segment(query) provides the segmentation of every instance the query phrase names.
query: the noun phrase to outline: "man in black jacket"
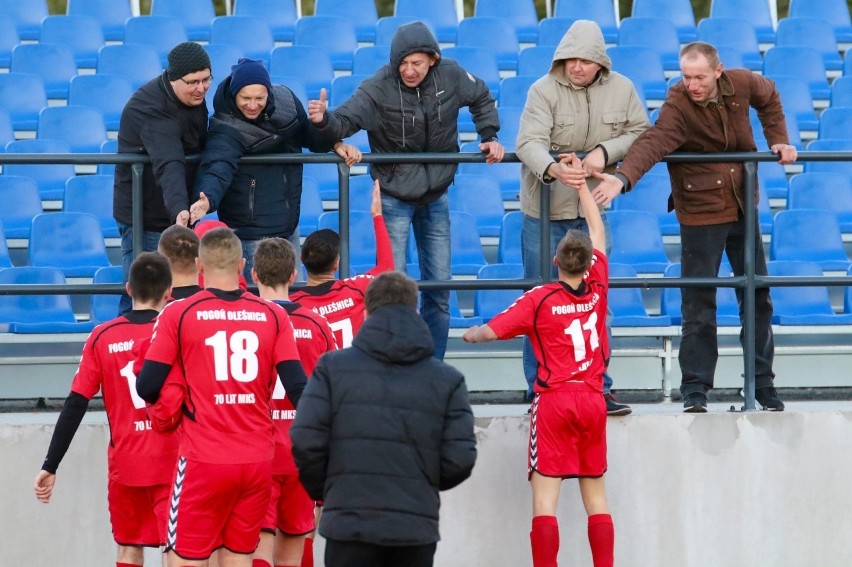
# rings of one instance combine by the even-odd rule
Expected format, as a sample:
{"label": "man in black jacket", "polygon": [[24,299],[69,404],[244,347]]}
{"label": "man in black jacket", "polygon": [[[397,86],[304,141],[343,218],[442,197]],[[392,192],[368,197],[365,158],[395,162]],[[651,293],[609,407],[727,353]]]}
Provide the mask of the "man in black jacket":
{"label": "man in black jacket", "polygon": [[[118,153],[147,154],[152,161],[144,166],[142,183],[143,197],[143,251],[156,251],[160,233],[173,224],[187,226],[189,221],[189,203],[198,165],[186,163],[185,155],[201,153],[206,137],[208,111],[204,97],[212,81],[210,58],[202,47],[195,42],[184,42],[173,48],[168,55],[169,65],[163,74],[151,80],[138,89],[127,103],[122,113],[118,134]],[[131,168],[129,164],[117,164],[114,178],[113,214],[120,231],[124,276],[126,282],[133,256]],[[130,309],[130,298],[124,295],[119,308],[120,314]]]}
{"label": "man in black jacket", "polygon": [[417,314],[417,284],[400,272],[386,272],[375,278],[368,288],[365,299],[368,316],[349,348],[322,355],[302,396],[291,432],[293,452],[302,483],[312,498],[325,501],[318,532],[327,539],[325,565],[329,567],[348,565],[431,567],[439,535],[439,491],[457,486],[471,474],[476,458],[473,418],[463,375],[453,368],[433,358],[433,346],[427,326]]}

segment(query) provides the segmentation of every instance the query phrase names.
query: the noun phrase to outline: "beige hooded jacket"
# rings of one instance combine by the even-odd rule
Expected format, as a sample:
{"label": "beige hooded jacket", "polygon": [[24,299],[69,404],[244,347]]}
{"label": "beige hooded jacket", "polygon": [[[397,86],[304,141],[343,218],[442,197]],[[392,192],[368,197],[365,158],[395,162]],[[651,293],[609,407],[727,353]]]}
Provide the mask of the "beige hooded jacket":
{"label": "beige hooded jacket", "polygon": [[[540,216],[540,198],[539,187],[548,166],[555,161],[550,152],[589,152],[599,145],[604,148],[608,159],[605,171],[612,173],[635,139],[650,126],[646,108],[629,79],[611,70],[611,64],[599,26],[593,21],[577,20],[568,30],[555,51],[551,71],[531,85],[521,119],[516,145],[516,153],[522,162],[520,196],[522,213],[536,218]],[[551,186],[551,220],[574,219],[582,215],[577,191],[554,181]],[[565,60],[577,58],[595,62],[603,66],[597,78],[586,87],[575,87],[565,75]],[[595,187],[597,179],[589,178],[589,186]]]}

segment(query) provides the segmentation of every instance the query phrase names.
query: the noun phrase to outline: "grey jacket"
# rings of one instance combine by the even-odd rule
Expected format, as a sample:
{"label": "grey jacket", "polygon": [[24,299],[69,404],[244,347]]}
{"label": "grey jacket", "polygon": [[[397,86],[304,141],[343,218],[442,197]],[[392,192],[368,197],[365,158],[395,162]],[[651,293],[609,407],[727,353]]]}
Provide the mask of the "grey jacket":
{"label": "grey jacket", "polygon": [[[606,53],[604,39],[597,23],[579,19],[569,28],[556,50],[550,72],[531,85],[521,119],[515,151],[522,162],[520,200],[522,213],[536,218],[540,216],[540,183],[547,168],[553,161],[550,151],[569,152],[590,151],[601,145],[608,158],[606,171],[612,173],[631,145],[649,126],[647,112],[631,81],[625,77],[611,70],[611,61]],[[551,220],[573,219],[583,215],[576,191],[554,181],[551,185]],[[577,87],[566,78],[564,61],[572,58],[583,59],[599,63],[602,67],[597,78],[586,87]],[[599,181],[590,177],[589,184],[593,188]]]}

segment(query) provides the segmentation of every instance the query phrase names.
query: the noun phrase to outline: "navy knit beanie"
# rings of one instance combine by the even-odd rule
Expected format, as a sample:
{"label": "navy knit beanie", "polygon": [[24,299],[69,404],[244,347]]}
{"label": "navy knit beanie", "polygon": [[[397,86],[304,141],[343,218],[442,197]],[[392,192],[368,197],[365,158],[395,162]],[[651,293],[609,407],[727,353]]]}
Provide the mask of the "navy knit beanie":
{"label": "navy knit beanie", "polygon": [[183,42],[174,47],[168,54],[168,67],[167,72],[169,81],[175,81],[183,77],[188,74],[211,68],[209,56],[202,46],[194,42]]}
{"label": "navy knit beanie", "polygon": [[232,66],[231,71],[231,77],[230,92],[234,97],[245,86],[257,84],[265,86],[270,94],[272,91],[272,87],[269,73],[260,60],[254,60],[245,58],[241,58],[236,65]]}

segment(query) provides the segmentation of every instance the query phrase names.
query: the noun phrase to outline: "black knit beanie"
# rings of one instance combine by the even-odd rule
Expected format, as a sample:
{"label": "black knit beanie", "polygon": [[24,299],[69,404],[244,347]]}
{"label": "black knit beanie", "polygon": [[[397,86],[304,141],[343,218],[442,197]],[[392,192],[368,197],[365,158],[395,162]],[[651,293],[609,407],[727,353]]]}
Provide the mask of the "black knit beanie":
{"label": "black knit beanie", "polygon": [[211,68],[210,58],[202,46],[197,43],[188,41],[179,44],[172,49],[168,55],[168,64],[167,74],[170,81],[178,80],[188,74]]}
{"label": "black knit beanie", "polygon": [[246,86],[255,84],[264,85],[271,94],[272,88],[269,73],[260,60],[254,60],[246,58],[241,58],[236,65],[232,66],[231,71],[230,93],[235,96],[240,90]]}

